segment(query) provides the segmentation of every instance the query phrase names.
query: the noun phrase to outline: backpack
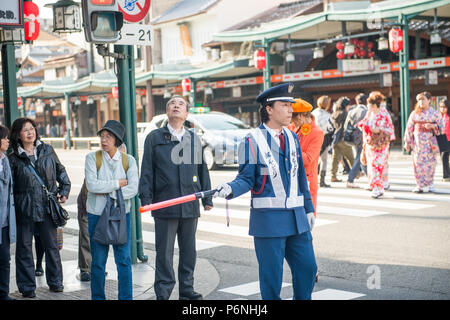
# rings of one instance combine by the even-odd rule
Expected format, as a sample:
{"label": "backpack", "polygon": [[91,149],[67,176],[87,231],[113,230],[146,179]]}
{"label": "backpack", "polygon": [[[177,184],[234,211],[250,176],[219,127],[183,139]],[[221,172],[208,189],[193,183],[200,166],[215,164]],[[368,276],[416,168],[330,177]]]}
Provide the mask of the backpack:
{"label": "backpack", "polygon": [[[129,168],[129,161],[128,154],[121,152],[122,156],[122,165],[125,171],[126,174]],[[96,153],[96,162],[97,174],[100,169],[102,164],[102,150],[97,150]],[[84,182],[85,188],[85,192],[87,197],[87,195],[88,191],[85,183]]]}

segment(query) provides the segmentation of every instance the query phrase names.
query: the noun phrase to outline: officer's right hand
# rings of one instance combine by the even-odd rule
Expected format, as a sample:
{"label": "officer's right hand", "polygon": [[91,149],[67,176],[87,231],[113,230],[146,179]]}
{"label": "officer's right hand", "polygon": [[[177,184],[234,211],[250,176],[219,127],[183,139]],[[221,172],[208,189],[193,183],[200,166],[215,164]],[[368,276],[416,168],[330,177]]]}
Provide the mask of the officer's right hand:
{"label": "officer's right hand", "polygon": [[217,192],[212,196],[215,197],[220,197],[225,198],[229,196],[232,192],[232,189],[230,185],[226,183],[222,184],[217,187],[216,186]]}

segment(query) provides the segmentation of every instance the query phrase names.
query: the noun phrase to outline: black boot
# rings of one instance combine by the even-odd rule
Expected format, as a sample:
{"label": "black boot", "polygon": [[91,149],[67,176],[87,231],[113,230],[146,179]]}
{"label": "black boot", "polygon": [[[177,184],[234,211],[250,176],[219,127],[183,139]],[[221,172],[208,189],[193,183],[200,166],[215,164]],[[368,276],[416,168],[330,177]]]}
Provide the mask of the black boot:
{"label": "black boot", "polygon": [[327,188],[331,186],[327,184],[325,182],[325,177],[326,173],[325,171],[321,171],[320,174],[320,187],[325,187]]}

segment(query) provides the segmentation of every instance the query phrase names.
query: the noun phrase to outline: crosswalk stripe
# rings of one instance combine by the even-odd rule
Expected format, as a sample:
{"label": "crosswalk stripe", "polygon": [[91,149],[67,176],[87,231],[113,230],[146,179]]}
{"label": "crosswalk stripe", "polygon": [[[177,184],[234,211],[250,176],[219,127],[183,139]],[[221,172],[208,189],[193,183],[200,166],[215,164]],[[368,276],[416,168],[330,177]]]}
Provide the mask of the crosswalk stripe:
{"label": "crosswalk stripe", "polygon": [[[259,281],[254,281],[256,282],[252,282],[236,286],[226,288],[218,290],[222,292],[229,293],[242,296],[248,296],[256,294],[258,294],[260,291]],[[283,282],[281,287],[285,287],[292,286],[290,285],[292,284]]]}
{"label": "crosswalk stripe", "polygon": [[326,289],[315,292],[312,293],[312,300],[348,300],[355,299],[360,297],[367,296],[364,294],[347,291],[332,289]]}
{"label": "crosswalk stripe", "polygon": [[318,203],[317,210],[317,214],[326,214],[343,215],[347,216],[366,217],[371,217],[373,216],[389,214],[390,213],[385,211],[369,210],[358,209],[344,208],[327,206],[319,205]]}
{"label": "crosswalk stripe", "polygon": [[[197,239],[196,240],[196,250],[198,251],[224,245],[225,244],[221,243],[216,242]],[[142,235],[144,243],[155,244],[155,234],[154,232],[146,231],[142,231]],[[67,228],[75,230],[79,230],[79,226],[77,220],[75,219],[69,219],[67,222],[66,226],[63,228]],[[176,240],[175,241],[175,248],[178,248],[178,244]]]}
{"label": "crosswalk stripe", "polygon": [[407,208],[410,210],[416,210],[434,207],[434,205],[417,203],[407,202],[397,202],[381,199],[376,200],[372,199],[354,199],[350,200],[344,197],[339,197],[321,196],[319,201],[322,203],[349,204],[349,201],[354,201],[358,206],[381,207],[399,209],[403,209]]}
{"label": "crosswalk stripe", "polygon": [[[440,189],[436,188],[436,193],[428,193],[421,195],[416,194],[411,192],[414,187],[409,187],[395,186],[391,185],[390,189],[386,191],[383,197],[385,199],[411,200],[418,201],[429,201],[446,202],[450,202],[450,190]],[[370,191],[364,189],[365,184],[357,183],[362,188],[347,188],[344,186],[340,187],[328,188],[323,188],[319,189],[318,194],[318,202],[321,203],[322,196],[331,195],[335,195],[340,194],[344,196],[350,197],[354,200],[354,196],[361,196],[370,197]],[[349,198],[347,198],[350,202]]]}

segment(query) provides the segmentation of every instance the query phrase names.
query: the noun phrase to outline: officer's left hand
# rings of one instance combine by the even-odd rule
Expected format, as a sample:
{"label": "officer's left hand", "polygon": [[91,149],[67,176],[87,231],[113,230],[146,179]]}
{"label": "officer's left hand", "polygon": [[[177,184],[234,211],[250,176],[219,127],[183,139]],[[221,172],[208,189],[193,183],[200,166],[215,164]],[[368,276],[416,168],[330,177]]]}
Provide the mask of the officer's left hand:
{"label": "officer's left hand", "polygon": [[315,217],[313,211],[312,213],[308,213],[307,216],[308,221],[310,225],[310,229],[312,232],[315,222]]}
{"label": "officer's left hand", "polygon": [[205,205],[204,208],[205,211],[208,211],[212,209],[213,207],[214,206]]}

